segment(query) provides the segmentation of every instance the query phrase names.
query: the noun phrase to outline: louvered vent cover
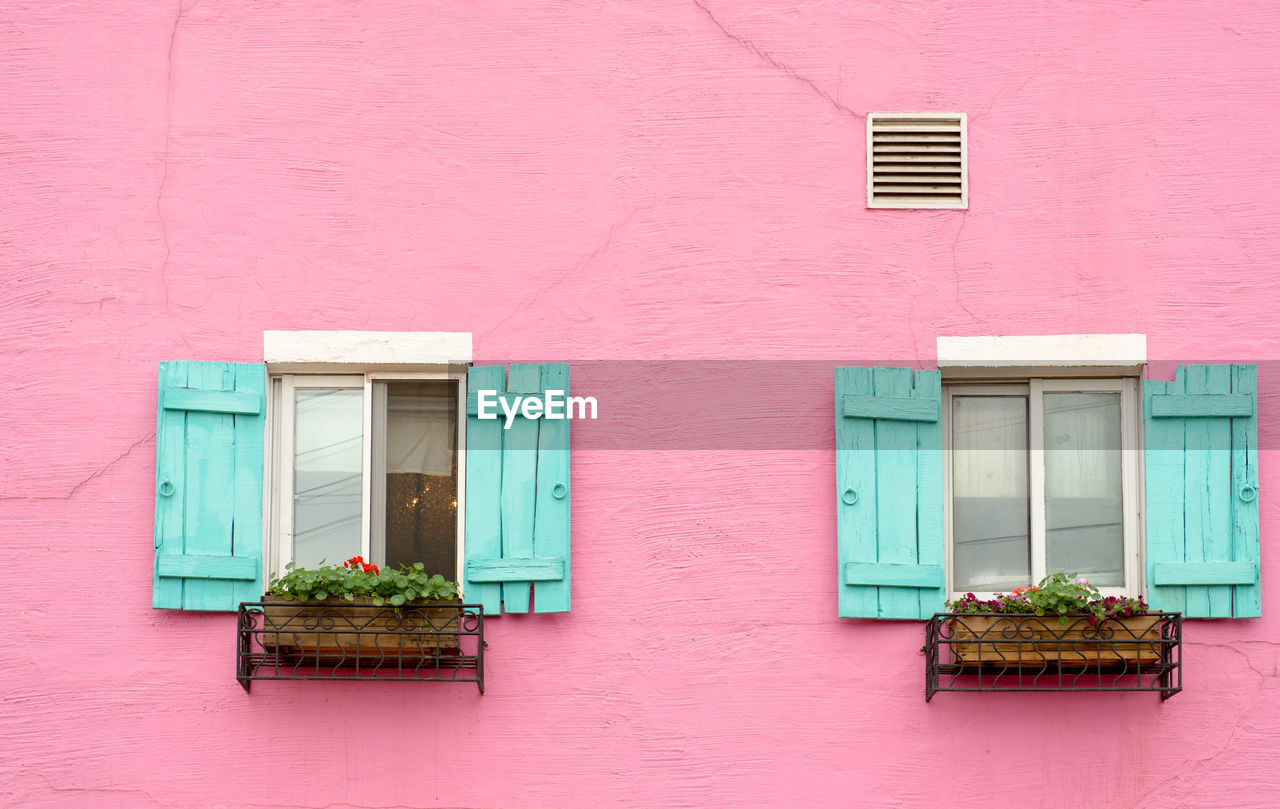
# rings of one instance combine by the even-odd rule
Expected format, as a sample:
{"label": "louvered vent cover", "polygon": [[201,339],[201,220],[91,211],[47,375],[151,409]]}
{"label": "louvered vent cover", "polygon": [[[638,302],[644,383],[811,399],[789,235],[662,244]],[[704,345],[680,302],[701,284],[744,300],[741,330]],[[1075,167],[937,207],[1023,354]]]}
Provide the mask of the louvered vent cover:
{"label": "louvered vent cover", "polygon": [[868,208],[967,208],[967,116],[963,113],[869,113],[868,118]]}

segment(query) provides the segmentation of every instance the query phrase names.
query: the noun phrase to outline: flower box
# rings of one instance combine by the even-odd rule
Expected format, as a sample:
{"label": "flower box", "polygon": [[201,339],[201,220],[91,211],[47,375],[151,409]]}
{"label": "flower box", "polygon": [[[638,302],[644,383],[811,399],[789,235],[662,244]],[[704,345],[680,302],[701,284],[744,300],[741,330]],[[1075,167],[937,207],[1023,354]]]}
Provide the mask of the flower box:
{"label": "flower box", "polygon": [[275,655],[312,659],[353,661],[386,658],[409,661],[458,652],[463,611],[460,599],[407,603],[401,606],[375,605],[372,598],[358,598],[353,601],[332,599],[300,601],[265,595],[263,599],[263,621],[260,636],[263,649]]}
{"label": "flower box", "polygon": [[946,622],[951,638],[948,642],[955,662],[966,664],[1042,664],[1050,662],[1085,666],[1130,663],[1155,664],[1160,661],[1162,648],[1161,613],[1153,611],[1141,616],[1098,619],[1087,613],[1065,615],[1069,622],[1064,626],[1057,615],[1038,616],[1034,614],[974,614],[952,617]]}

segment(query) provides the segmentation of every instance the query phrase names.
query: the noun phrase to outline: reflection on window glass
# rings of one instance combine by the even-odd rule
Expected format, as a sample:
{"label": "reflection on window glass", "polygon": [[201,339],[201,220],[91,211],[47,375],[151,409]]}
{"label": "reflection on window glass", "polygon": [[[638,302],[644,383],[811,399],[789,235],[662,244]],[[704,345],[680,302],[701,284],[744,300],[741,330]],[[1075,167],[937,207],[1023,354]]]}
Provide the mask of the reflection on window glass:
{"label": "reflection on window glass", "polygon": [[296,393],[293,524],[294,562],[298,567],[316,567],[322,563],[340,564],[352,556],[360,554],[362,537],[363,394],[361,389],[297,389]]}
{"label": "reflection on window glass", "polygon": [[1021,396],[954,396],[952,417],[953,555],[953,584],[957,591],[996,591],[1029,583],[1030,574],[1029,497],[1027,397]]}
{"label": "reflection on window glass", "polygon": [[1121,456],[1121,409],[1119,393],[1044,393],[1045,514],[1047,570],[1081,574],[1098,586],[1124,586]]}
{"label": "reflection on window glass", "polygon": [[389,566],[424,562],[428,573],[439,573],[450,579],[457,578],[457,385],[450,380],[422,380],[386,383],[386,477],[385,558]]}

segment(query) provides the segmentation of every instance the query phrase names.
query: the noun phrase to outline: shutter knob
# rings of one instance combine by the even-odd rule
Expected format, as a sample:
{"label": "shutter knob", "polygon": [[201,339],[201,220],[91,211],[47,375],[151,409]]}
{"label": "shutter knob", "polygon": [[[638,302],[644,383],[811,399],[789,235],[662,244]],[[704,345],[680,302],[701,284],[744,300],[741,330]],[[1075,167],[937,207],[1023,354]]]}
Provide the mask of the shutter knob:
{"label": "shutter knob", "polygon": [[847,488],[843,493],[842,498],[843,502],[848,505],[853,505],[857,503],[858,499],[858,494],[855,488]]}
{"label": "shutter knob", "polygon": [[567,493],[567,486],[562,482],[557,482],[552,488],[552,496],[556,499],[563,499]]}
{"label": "shutter knob", "polygon": [[1255,486],[1246,483],[1239,491],[1239,496],[1240,500],[1247,503],[1255,500],[1257,496],[1257,490]]}
{"label": "shutter knob", "polygon": [[159,492],[162,496],[167,497],[171,496],[174,493],[175,489],[174,485],[167,479],[162,481],[159,487]]}

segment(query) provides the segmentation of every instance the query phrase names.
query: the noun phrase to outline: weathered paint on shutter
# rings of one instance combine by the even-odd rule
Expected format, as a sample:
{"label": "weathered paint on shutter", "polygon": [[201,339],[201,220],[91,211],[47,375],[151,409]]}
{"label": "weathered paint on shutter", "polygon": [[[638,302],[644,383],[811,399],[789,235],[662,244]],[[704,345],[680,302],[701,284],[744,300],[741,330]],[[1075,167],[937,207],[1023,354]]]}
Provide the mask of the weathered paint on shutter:
{"label": "weathered paint on shutter", "polygon": [[500,580],[492,581],[477,580],[470,575],[478,560],[501,559],[502,551],[501,539],[502,441],[503,419],[478,419],[475,401],[478,390],[505,391],[505,368],[501,366],[475,366],[468,370],[466,443],[467,448],[464,507],[465,511],[464,574],[463,586],[465,601],[482,604],[487,614],[501,613],[502,591]]}
{"label": "weathered paint on shutter", "polygon": [[[562,576],[535,579],[533,584],[534,602],[537,612],[568,612],[570,607],[570,491],[569,420],[553,420],[543,419],[539,421],[537,478],[535,490],[535,515],[533,549],[535,558],[555,560],[562,559]],[[541,387],[543,391],[562,390],[566,398],[569,394],[569,365],[561,363],[543,365],[541,371]]]}
{"label": "weathered paint on shutter", "polygon": [[159,370],[155,532],[154,536],[153,607],[234,612],[241,601],[256,601],[261,595],[263,448],[266,374],[264,365],[203,362],[164,362]]}
{"label": "weathered paint on shutter", "polygon": [[512,364],[509,375],[502,366],[476,366],[468,373],[465,568],[463,593],[469,602],[484,604],[486,613],[561,612],[569,611],[570,557],[569,423],[568,419],[528,418],[517,415],[508,430],[501,407],[495,420],[478,418],[478,390],[505,392],[510,403],[531,396],[546,401],[546,391],[561,391],[566,398],[569,393],[569,367],[558,364]]}
{"label": "weathered paint on shutter", "polygon": [[839,616],[921,620],[944,608],[943,484],[940,417],[941,387],[939,371],[881,368],[842,367],[835,370],[838,584]]}
{"label": "weathered paint on shutter", "polygon": [[1260,617],[1258,476],[1257,471],[1256,366],[1250,365],[1179,366],[1173,382],[1145,381],[1144,390],[1146,525],[1146,582],[1152,607],[1199,618]]}

